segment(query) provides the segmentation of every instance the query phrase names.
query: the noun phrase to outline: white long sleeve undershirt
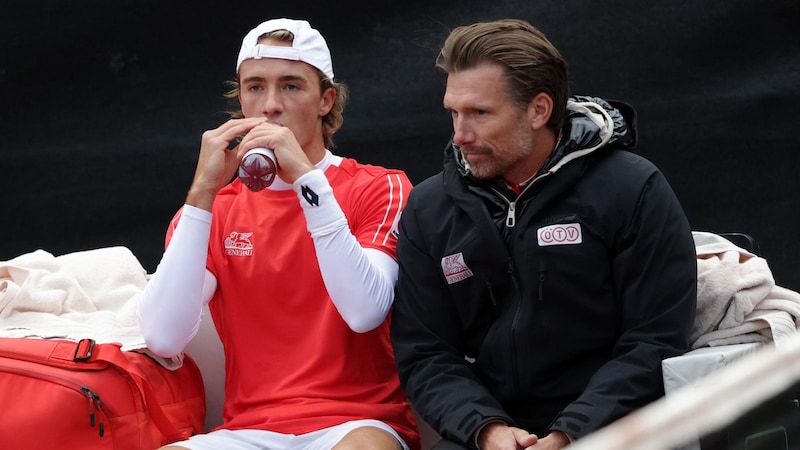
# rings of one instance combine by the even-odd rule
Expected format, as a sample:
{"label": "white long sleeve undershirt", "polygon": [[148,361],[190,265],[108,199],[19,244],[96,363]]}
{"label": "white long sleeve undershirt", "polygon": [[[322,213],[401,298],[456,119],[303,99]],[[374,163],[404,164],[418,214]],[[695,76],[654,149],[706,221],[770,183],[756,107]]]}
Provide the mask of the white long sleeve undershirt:
{"label": "white long sleeve undershirt", "polygon": [[[313,240],[323,281],[338,312],[354,332],[368,332],[382,323],[392,304],[399,266],[392,257],[380,250],[362,247],[348,227],[347,220],[323,171],[318,169],[301,176],[292,186],[302,206],[309,231]],[[170,357],[180,354],[198,331],[204,305],[211,300],[217,284],[215,276],[205,268],[211,227],[211,213],[185,204],[169,245],[143,293],[138,306],[138,320],[140,329],[150,350],[159,356]],[[318,205],[311,205],[303,198],[302,186],[312,189],[319,197]]]}
{"label": "white long sleeve undershirt", "polygon": [[204,305],[209,301],[216,287],[216,279],[206,268],[206,264],[211,226],[211,213],[189,205],[184,205],[179,222],[174,231],[169,245],[164,253],[160,262],[141,295],[137,311],[138,325],[149,350],[160,356],[171,357],[181,353],[198,331]]}
{"label": "white long sleeve undershirt", "polygon": [[[391,306],[394,296],[394,287],[398,272],[398,265],[394,259],[380,250],[363,248],[349,228],[345,215],[333,194],[333,190],[324,174],[321,170],[314,170],[301,177],[293,184],[293,188],[298,195],[306,218],[307,226],[315,245],[319,267],[327,290],[339,313],[352,330],[360,333],[370,331],[382,323]],[[312,205],[303,198],[302,186],[310,187],[319,197],[318,206]]]}

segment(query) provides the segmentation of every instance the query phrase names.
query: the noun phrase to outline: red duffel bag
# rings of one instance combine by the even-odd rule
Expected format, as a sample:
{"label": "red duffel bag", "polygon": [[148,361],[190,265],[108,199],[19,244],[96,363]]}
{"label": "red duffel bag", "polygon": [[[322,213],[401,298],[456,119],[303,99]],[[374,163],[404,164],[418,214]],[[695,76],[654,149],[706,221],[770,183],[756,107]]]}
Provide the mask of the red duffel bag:
{"label": "red duffel bag", "polygon": [[154,449],[204,431],[205,399],[202,377],[196,363],[186,354],[182,367],[172,372],[144,354],[136,352],[122,352],[118,344],[97,344],[88,338],[80,341],[15,338],[0,338],[0,446],[4,449],[90,449],[139,450]]}

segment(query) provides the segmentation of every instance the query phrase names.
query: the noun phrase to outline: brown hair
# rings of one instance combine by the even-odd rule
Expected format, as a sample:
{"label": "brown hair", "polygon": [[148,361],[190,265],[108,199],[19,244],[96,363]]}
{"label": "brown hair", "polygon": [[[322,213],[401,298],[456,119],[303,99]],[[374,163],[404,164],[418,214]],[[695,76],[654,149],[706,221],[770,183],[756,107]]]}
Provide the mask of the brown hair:
{"label": "brown hair", "polygon": [[507,92],[520,107],[525,108],[536,95],[543,92],[550,96],[553,101],[553,112],[546,126],[554,131],[560,129],[566,121],[567,115],[566,106],[569,95],[568,76],[568,67],[566,62],[558,51],[543,33],[525,21],[514,19],[507,19],[489,22],[483,22],[455,28],[449,35],[436,59],[436,69],[443,79],[450,73],[471,69],[483,64],[498,64],[504,67]]}
{"label": "brown hair", "polygon": [[[333,140],[333,135],[342,125],[344,120],[343,111],[349,99],[349,93],[346,85],[342,83],[338,83],[330,79],[318,69],[314,68],[319,77],[320,87],[320,92],[322,93],[329,88],[333,88],[336,94],[332,108],[322,119],[322,129],[325,147],[330,149],[335,147]],[[237,79],[229,81],[226,84],[230,87],[229,91],[225,93],[225,97],[232,101],[233,108],[228,114],[233,118],[240,118],[244,117],[241,107],[238,103],[238,97],[240,90],[240,86],[237,74]],[[288,42],[294,41],[294,34],[286,30],[277,30],[265,34],[259,37],[259,42],[264,39],[271,39]]]}

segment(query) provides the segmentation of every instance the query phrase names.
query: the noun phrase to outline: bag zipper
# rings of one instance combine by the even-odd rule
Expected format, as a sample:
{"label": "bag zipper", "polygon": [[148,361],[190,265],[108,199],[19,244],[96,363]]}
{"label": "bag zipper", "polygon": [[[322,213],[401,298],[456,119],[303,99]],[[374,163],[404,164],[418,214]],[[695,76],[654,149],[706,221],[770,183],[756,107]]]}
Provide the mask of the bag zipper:
{"label": "bag zipper", "polygon": [[0,371],[37,379],[57,384],[75,392],[82,397],[88,402],[88,423],[90,427],[98,426],[98,436],[103,437],[105,433],[105,423],[102,419],[103,415],[107,421],[110,415],[116,415],[110,409],[106,413],[106,409],[99,395],[89,387],[75,382],[69,379],[55,376],[47,375],[34,371],[22,369],[5,367],[0,367]]}

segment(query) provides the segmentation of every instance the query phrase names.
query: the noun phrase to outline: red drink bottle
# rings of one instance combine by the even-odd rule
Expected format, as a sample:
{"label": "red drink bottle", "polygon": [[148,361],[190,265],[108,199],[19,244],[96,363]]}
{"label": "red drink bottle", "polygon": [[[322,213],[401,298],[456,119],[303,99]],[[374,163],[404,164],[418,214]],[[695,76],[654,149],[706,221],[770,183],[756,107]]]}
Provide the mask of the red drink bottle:
{"label": "red drink bottle", "polygon": [[240,164],[238,171],[238,175],[241,181],[252,191],[257,192],[271,185],[276,176],[277,165],[273,150],[263,147],[250,149],[245,155]]}

